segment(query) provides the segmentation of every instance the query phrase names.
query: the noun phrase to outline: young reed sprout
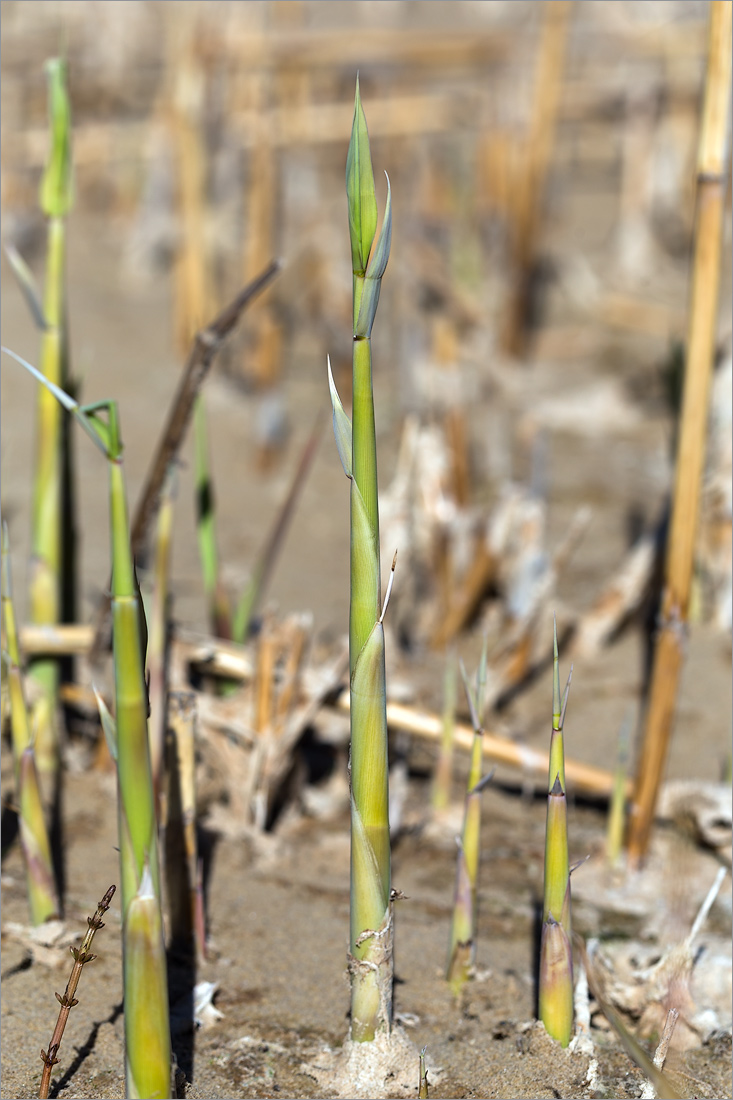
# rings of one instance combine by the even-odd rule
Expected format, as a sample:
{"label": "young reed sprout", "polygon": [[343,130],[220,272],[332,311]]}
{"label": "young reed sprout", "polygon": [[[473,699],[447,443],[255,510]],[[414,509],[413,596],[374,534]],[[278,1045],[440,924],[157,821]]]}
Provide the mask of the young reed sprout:
{"label": "young reed sprout", "polygon": [[622,852],[625,829],[626,807],[626,789],[631,723],[631,714],[624,719],[619,731],[617,745],[617,760],[608,815],[606,847],[608,860],[612,868],[618,866]]}
{"label": "young reed sprout", "polygon": [[52,865],[51,852],[39,786],[35,757],[35,752],[23,687],[20,657],[13,601],[7,524],[2,524],[2,598],[3,620],[7,650],[7,670],[15,782],[15,795],[17,804],[21,845],[25,862],[31,924],[38,925],[60,913]]}
{"label": "young reed sprout", "polygon": [[[72,200],[70,109],[66,86],[66,63],[59,58],[47,62],[51,148],[40,186],[40,206],[48,222],[48,235],[41,349],[41,371],[52,384],[65,388],[68,384],[65,284],[66,220]],[[32,567],[30,579],[30,617],[35,624],[55,624],[62,618],[63,581],[62,570],[71,568],[71,562],[63,562],[64,530],[64,486],[64,433],[61,410],[50,392],[42,387],[38,393],[35,479],[32,520]],[[51,800],[59,761],[57,721],[59,678],[59,660],[45,657],[32,662],[31,674],[40,691],[34,714],[37,764],[42,777],[50,777],[44,797]]]}
{"label": "young reed sprout", "polygon": [[486,646],[485,642],[477,676],[475,692],[471,687],[462,661],[461,671],[469,704],[474,732],[461,838],[457,839],[458,855],[453,915],[446,977],[455,995],[459,994],[472,973],[475,964],[477,911],[477,888],[480,857],[481,793],[493,775],[482,777],[483,759],[483,732],[479,716],[482,710],[486,673]]}
{"label": "young reed sprout", "polygon": [[228,600],[220,580],[215,523],[215,501],[209,461],[206,425],[206,413],[203,395],[199,393],[195,405],[194,420],[195,480],[197,527],[204,588],[208,604],[210,625],[215,636],[225,638],[231,637],[231,618]]}
{"label": "young reed sprout", "polygon": [[426,1046],[420,1051],[419,1064],[419,1075],[418,1096],[419,1100],[427,1100],[429,1093],[427,1071],[425,1063]]}
{"label": "young reed sprout", "polygon": [[391,206],[389,184],[383,225],[376,241],[377,205],[366,120],[361,104],[357,79],[353,125],[346,166],[346,183],[353,277],[353,423],[349,421],[336,391],[329,364],[329,376],[335,436],[343,468],[350,481],[351,551],[350,579],[351,799],[351,876],[350,905],[351,1039],[360,1042],[373,1040],[378,1032],[389,1032],[391,1025],[393,969],[392,954],[392,927],[384,629],[381,602],[376,442],[372,383],[371,334],[391,241]]}
{"label": "young reed sprout", "polygon": [[451,651],[446,656],[443,701],[442,732],[438,759],[435,771],[432,798],[433,810],[439,813],[445,810],[450,802],[453,766],[453,747],[455,728],[455,716],[457,693],[457,670],[455,653]]}
{"label": "young reed sprout", "polygon": [[148,706],[144,672],[144,654],[147,641],[140,597],[132,557],[117,406],[113,400],[82,406],[14,353],[9,353],[47,387],[79,423],[108,460],[111,527],[113,647],[116,713],[113,727],[109,715],[104,733],[114,742],[112,755],[117,760],[119,841],[121,876],[127,1095],[132,1098],[167,1097],[170,1091],[170,1043],[166,962],[161,912],[156,813],[147,728]]}
{"label": "young reed sprout", "polygon": [[554,629],[553,692],[553,714],[550,753],[548,802],[546,828],[543,917],[541,936],[539,986],[539,1007],[540,1017],[549,1035],[566,1047],[570,1041],[573,1025],[573,970],[571,940],[570,871],[569,867],[563,735],[564,718],[570,684],[570,676],[561,702],[556,623]]}

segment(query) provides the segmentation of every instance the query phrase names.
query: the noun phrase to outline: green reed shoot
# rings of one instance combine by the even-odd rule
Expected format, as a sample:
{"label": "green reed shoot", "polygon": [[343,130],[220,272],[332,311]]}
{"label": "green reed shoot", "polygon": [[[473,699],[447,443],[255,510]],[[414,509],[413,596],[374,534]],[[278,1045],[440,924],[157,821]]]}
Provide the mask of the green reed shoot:
{"label": "green reed shoot", "polygon": [[389,1032],[391,1025],[393,972],[392,927],[384,629],[381,602],[376,441],[372,381],[371,334],[391,241],[391,206],[389,180],[383,225],[375,244],[378,214],[366,119],[361,104],[357,79],[353,125],[346,166],[346,183],[353,277],[353,409],[350,423],[338,396],[328,364],[336,441],[343,468],[350,481],[351,550],[350,583],[351,759],[351,901],[350,908],[351,1040],[372,1041],[378,1032]]}
{"label": "green reed shoot", "polygon": [[170,1096],[171,1055],[165,947],[161,910],[156,811],[149,750],[144,655],[147,640],[138,585],[132,557],[117,405],[113,400],[82,406],[28,363],[11,353],[75,418],[108,460],[112,559],[112,604],[115,693],[115,729],[106,736],[113,737],[118,779],[118,813],[121,880],[127,1096],[134,1099]]}
{"label": "green reed shoot", "polygon": [[454,652],[449,652],[446,656],[443,699],[442,732],[438,759],[435,771],[432,796],[433,811],[441,812],[446,809],[450,802],[453,767],[453,747],[455,728],[455,716],[457,696],[457,666]]}
{"label": "green reed shoot", "polygon": [[[68,384],[65,284],[66,220],[72,201],[71,125],[66,82],[66,63],[59,58],[46,62],[48,80],[51,151],[41,182],[40,205],[48,224],[48,236],[41,350],[41,369],[46,378],[55,385],[65,388]],[[71,562],[63,563],[64,525],[63,493],[64,439],[61,410],[50,392],[42,387],[38,394],[36,441],[36,465],[32,521],[32,567],[30,581],[30,615],[33,622],[39,624],[56,624],[62,618],[62,568],[71,568]],[[42,776],[56,776],[59,762],[57,720],[59,677],[58,659],[40,658],[32,663],[31,675],[41,691],[34,714],[37,765]]]}
{"label": "green reed shoot", "polygon": [[215,500],[209,461],[206,425],[206,413],[203,397],[200,393],[195,404],[194,429],[196,510],[198,538],[205,594],[208,602],[210,626],[215,636],[225,638],[231,637],[230,609],[228,600],[220,579],[215,523]]}
{"label": "green reed shoot", "polygon": [[22,680],[21,665],[13,600],[7,525],[3,521],[2,530],[2,608],[7,650],[7,669],[15,782],[15,795],[17,804],[21,845],[25,862],[31,924],[38,925],[60,913],[52,865],[51,852],[36,768],[34,740],[31,733]]}
{"label": "green reed shoot", "polygon": [[486,644],[485,642],[478,671],[475,692],[471,687],[462,661],[461,670],[469,705],[474,732],[461,837],[458,841],[458,856],[453,915],[446,977],[454,993],[458,995],[475,967],[477,920],[477,888],[480,857],[481,793],[493,774],[482,778],[483,758],[483,733],[480,716],[482,712],[486,675]]}
{"label": "green reed shoot", "polygon": [[553,710],[549,772],[549,786],[546,828],[543,918],[541,937],[539,983],[539,1007],[540,1017],[549,1035],[566,1047],[571,1039],[573,1024],[573,978],[570,879],[565,781],[563,731],[570,676],[561,702],[556,623],[554,629],[553,692]]}
{"label": "green reed shoot", "polygon": [[623,847],[626,819],[626,791],[629,744],[631,728],[631,718],[629,714],[624,720],[619,731],[617,746],[617,759],[608,816],[606,846],[608,860],[612,868],[618,865]]}

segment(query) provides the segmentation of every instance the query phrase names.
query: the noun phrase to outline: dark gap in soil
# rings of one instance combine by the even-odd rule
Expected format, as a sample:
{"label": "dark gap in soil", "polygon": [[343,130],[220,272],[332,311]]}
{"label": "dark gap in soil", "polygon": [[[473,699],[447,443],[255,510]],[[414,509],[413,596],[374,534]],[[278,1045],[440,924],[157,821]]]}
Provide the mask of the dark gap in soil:
{"label": "dark gap in soil", "polygon": [[123,1006],[121,1001],[115,1006],[109,1016],[102,1020],[94,1023],[87,1040],[81,1047],[76,1048],[76,1056],[60,1079],[52,1083],[49,1092],[50,1100],[55,1100],[66,1087],[94,1049],[100,1028],[106,1023],[114,1024],[123,1011]]}

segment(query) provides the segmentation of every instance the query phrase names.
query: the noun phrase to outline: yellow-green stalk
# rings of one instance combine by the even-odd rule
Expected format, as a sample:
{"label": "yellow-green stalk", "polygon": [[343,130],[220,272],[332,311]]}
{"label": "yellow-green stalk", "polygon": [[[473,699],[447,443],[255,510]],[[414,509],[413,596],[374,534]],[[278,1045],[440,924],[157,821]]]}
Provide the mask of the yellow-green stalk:
{"label": "yellow-green stalk", "polygon": [[169,611],[169,580],[171,539],[173,518],[174,474],[171,467],[164,483],[157,523],[151,621],[147,658],[150,711],[148,725],[152,778],[156,801],[156,811],[159,822],[164,825],[164,819],[161,815],[162,777],[166,730],[168,621]]}
{"label": "yellow-green stalk", "polygon": [[626,794],[627,772],[631,718],[626,717],[619,731],[617,746],[617,760],[608,815],[606,847],[609,862],[612,868],[618,865],[622,851],[626,820]]}
{"label": "yellow-green stalk", "polygon": [[214,493],[209,464],[206,425],[206,414],[203,397],[200,393],[195,402],[194,431],[195,461],[195,484],[198,538],[205,594],[208,602],[210,624],[215,636],[226,638],[231,636],[230,612],[227,598],[220,581],[215,526],[215,508]]}
{"label": "yellow-green stalk", "polygon": [[13,601],[7,526],[2,524],[2,596],[3,618],[7,650],[7,670],[15,780],[15,787],[21,844],[26,866],[27,882],[31,924],[38,925],[60,913],[52,865],[51,853],[36,769],[35,754],[23,688],[17,632]]}
{"label": "yellow-green stalk", "polygon": [[469,704],[474,732],[461,838],[458,842],[458,856],[453,915],[446,977],[454,994],[458,995],[466,981],[470,978],[475,962],[476,947],[477,887],[480,857],[481,793],[486,781],[482,781],[483,753],[483,733],[479,717],[482,710],[486,668],[486,644],[479,667],[475,696],[472,691],[462,662],[461,668]]}
{"label": "yellow-green stalk", "polygon": [[[66,63],[59,58],[46,62],[49,87],[49,109],[51,133],[51,153],[41,180],[40,206],[48,222],[46,277],[43,307],[44,324],[41,347],[41,370],[51,383],[63,388],[67,385],[65,303],[65,220],[72,203],[70,110],[66,87]],[[36,460],[31,542],[30,617],[35,624],[54,624],[60,621],[62,609],[63,485],[63,434],[61,410],[51,392],[42,387],[38,393]],[[37,765],[43,779],[48,776],[52,787],[59,762],[57,715],[59,664],[58,659],[42,658],[32,663],[31,674],[40,691],[34,714]],[[53,797],[50,789],[44,792],[46,798]]]}
{"label": "yellow-green stalk", "polygon": [[436,765],[432,798],[433,811],[441,812],[446,809],[450,801],[453,766],[453,747],[455,728],[455,715],[457,691],[457,671],[455,654],[451,651],[446,657],[443,704],[442,731],[438,760]]}
{"label": "yellow-green stalk", "polygon": [[553,713],[550,754],[548,803],[546,829],[543,917],[541,936],[539,983],[539,1014],[548,1034],[566,1048],[571,1038],[573,1026],[573,968],[571,943],[570,876],[568,845],[563,736],[564,717],[570,680],[561,703],[556,624],[554,630],[553,693]]}
{"label": "yellow-green stalk", "polygon": [[351,683],[351,898],[350,913],[351,1037],[354,1042],[372,1041],[378,1032],[389,1032],[391,1025],[393,971],[385,665],[384,635],[381,604],[376,442],[371,367],[371,333],[391,240],[391,207],[389,181],[383,226],[375,245],[377,207],[367,128],[357,81],[353,125],[346,166],[346,181],[353,278],[353,428],[342,406],[329,368],[335,434],[342,465],[351,482],[350,659]]}
{"label": "yellow-green stalk", "polygon": [[419,1064],[419,1079],[418,1096],[419,1100],[428,1100],[429,1096],[429,1092],[427,1072],[425,1061],[426,1047],[423,1047],[420,1053]]}
{"label": "yellow-green stalk", "polygon": [[144,674],[145,626],[132,557],[117,407],[112,401],[82,406],[49,381],[39,371],[11,352],[72,414],[108,459],[112,558],[112,605],[116,716],[114,736],[118,778],[118,811],[121,876],[127,1096],[132,1100],[169,1096],[171,1067],[166,962],[160,901],[157,825],[147,729],[147,694]]}

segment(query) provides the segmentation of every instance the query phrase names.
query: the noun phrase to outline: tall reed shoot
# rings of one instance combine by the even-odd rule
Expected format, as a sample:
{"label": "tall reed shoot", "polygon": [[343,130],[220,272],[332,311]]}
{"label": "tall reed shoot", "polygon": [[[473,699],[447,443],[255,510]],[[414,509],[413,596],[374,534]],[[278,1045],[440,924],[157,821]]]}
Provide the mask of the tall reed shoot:
{"label": "tall reed shoot", "polygon": [[357,79],[353,125],[346,166],[346,183],[353,277],[353,424],[349,421],[338,396],[328,364],[336,441],[344,471],[351,482],[350,501],[351,529],[350,601],[351,741],[350,769],[351,789],[351,872],[350,909],[351,1039],[358,1042],[372,1041],[377,1033],[391,1028],[393,970],[386,701],[384,632],[381,602],[376,440],[372,383],[371,334],[391,241],[391,205],[389,183],[383,224],[375,245],[378,214],[366,119],[361,104]]}
{"label": "tall reed shoot", "polygon": [[[66,63],[60,59],[47,61],[51,149],[40,187],[40,205],[48,224],[48,235],[41,349],[41,369],[46,378],[55,385],[65,388],[68,384],[65,284],[66,220],[72,200],[70,107],[66,87]],[[61,411],[53,395],[42,387],[38,393],[35,479],[32,520],[32,568],[30,582],[30,617],[35,624],[56,624],[62,617],[63,580],[61,571],[72,563],[63,561],[63,503],[64,434]],[[57,720],[59,677],[59,660],[45,657],[32,662],[31,675],[41,691],[35,709],[37,765],[42,776],[56,776],[59,760]],[[50,789],[44,793],[46,798],[53,797]]]}
{"label": "tall reed shoot", "polygon": [[573,981],[571,909],[563,732],[565,712],[570,683],[569,678],[561,704],[556,624],[554,630],[553,687],[553,710],[549,772],[549,789],[546,828],[543,919],[541,935],[539,984],[539,1007],[540,1017],[549,1035],[566,1047],[570,1041],[573,1025]]}
{"label": "tall reed shoot", "polygon": [[11,352],[55,397],[73,415],[108,460],[111,528],[113,648],[116,708],[113,753],[117,763],[119,840],[121,875],[125,1036],[127,1096],[134,1099],[170,1096],[171,1057],[165,949],[161,909],[156,808],[151,769],[147,722],[148,703],[144,672],[145,626],[131,549],[117,405],[113,400],[82,406],[48,380],[43,374]]}
{"label": "tall reed shoot", "polygon": [[32,736],[24,692],[12,590],[7,525],[2,523],[2,598],[3,620],[7,650],[7,668],[16,797],[21,844],[25,862],[31,923],[38,925],[60,913],[52,865],[50,844],[43,809],[36,765],[34,740]]}

